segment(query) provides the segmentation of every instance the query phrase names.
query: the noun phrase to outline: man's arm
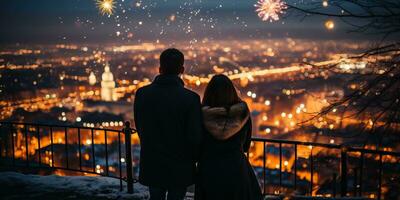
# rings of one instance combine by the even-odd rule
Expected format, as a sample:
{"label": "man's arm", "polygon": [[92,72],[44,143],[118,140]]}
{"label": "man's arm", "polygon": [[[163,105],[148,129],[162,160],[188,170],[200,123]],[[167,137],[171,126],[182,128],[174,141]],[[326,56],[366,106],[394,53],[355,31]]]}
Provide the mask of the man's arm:
{"label": "man's arm", "polygon": [[135,127],[140,138],[140,135],[141,131],[139,131],[140,127],[139,108],[140,104],[141,106],[140,98],[141,94],[140,93],[140,89],[138,90],[137,91],[135,95],[134,106],[133,105],[134,113],[134,117]]}
{"label": "man's arm", "polygon": [[198,158],[200,151],[200,147],[202,142],[203,136],[203,130],[202,113],[201,108],[200,97],[196,96],[189,107],[189,111],[187,113],[186,128],[186,132],[188,141],[196,159]]}

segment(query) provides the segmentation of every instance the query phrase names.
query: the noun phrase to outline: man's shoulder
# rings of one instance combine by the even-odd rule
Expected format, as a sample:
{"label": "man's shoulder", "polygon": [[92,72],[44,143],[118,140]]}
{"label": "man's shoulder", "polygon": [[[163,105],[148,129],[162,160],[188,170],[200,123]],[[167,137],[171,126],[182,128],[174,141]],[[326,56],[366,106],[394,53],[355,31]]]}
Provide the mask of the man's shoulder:
{"label": "man's shoulder", "polygon": [[136,91],[136,95],[140,94],[147,91],[151,88],[151,84],[144,86],[137,89]]}
{"label": "man's shoulder", "polygon": [[[187,88],[183,87],[180,89],[178,89],[178,95],[181,97],[187,98],[192,100],[196,100],[200,99],[200,96],[195,92]],[[154,89],[153,84],[149,84],[149,85],[144,86],[140,88],[136,91],[136,96],[146,95],[146,93],[154,95],[156,95],[155,93],[151,92]]]}
{"label": "man's shoulder", "polygon": [[184,87],[184,91],[185,95],[186,95],[190,98],[195,99],[195,100],[200,99],[200,96],[195,92],[189,89],[185,88]]}

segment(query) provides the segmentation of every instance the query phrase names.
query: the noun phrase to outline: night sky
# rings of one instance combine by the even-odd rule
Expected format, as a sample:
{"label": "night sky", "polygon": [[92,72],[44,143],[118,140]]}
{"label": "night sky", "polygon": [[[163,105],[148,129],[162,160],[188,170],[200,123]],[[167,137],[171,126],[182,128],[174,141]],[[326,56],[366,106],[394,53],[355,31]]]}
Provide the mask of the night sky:
{"label": "night sky", "polygon": [[[189,40],[205,38],[215,39],[222,38],[248,39],[257,38],[284,38],[288,37],[314,39],[360,39],[360,34],[347,34],[349,27],[337,20],[335,30],[325,30],[324,23],[327,17],[310,17],[303,21],[293,14],[283,14],[284,19],[272,23],[261,21],[257,15],[254,8],[255,0],[200,0],[116,0],[118,4],[113,15],[110,17],[99,14],[95,0],[2,0],[0,10],[0,43],[44,43],[77,42],[97,43],[102,42],[134,42],[147,41],[180,39]],[[174,14],[177,19],[173,22],[168,22],[168,18]],[[190,26],[190,32],[188,32],[188,26]],[[140,6],[135,5],[140,2]],[[117,36],[117,32],[122,33]]]}

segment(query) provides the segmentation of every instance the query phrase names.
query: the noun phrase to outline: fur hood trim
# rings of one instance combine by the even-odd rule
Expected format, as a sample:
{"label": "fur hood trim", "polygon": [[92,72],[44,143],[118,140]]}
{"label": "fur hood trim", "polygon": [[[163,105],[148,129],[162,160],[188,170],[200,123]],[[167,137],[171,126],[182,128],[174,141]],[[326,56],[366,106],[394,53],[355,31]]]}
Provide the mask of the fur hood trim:
{"label": "fur hood trim", "polygon": [[206,130],[214,137],[219,140],[225,140],[231,137],[241,130],[247,121],[249,117],[249,110],[245,101],[237,104],[233,105],[228,109],[221,107],[212,107],[206,106],[202,108],[203,115],[203,119]]}

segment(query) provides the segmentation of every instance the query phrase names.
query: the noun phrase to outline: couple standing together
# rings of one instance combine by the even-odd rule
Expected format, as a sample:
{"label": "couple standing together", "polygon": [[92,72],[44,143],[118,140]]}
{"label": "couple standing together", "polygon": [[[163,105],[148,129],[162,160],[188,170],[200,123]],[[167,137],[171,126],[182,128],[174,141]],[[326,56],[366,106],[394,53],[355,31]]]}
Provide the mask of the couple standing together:
{"label": "couple standing together", "polygon": [[195,184],[195,199],[204,200],[258,200],[262,199],[261,191],[252,168],[244,154],[249,149],[252,129],[249,110],[245,102],[240,99],[234,86],[230,79],[223,75],[217,75],[213,77],[206,88],[202,102],[198,94],[184,87],[184,83],[178,76],[184,72],[184,56],[178,49],[167,49],[160,55],[160,73],[150,85],[137,89],[134,106],[134,118],[141,145],[139,182],[144,185],[149,186],[150,200],[183,200],[188,186]]}

